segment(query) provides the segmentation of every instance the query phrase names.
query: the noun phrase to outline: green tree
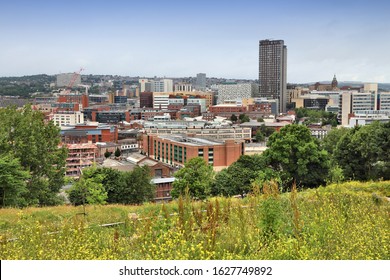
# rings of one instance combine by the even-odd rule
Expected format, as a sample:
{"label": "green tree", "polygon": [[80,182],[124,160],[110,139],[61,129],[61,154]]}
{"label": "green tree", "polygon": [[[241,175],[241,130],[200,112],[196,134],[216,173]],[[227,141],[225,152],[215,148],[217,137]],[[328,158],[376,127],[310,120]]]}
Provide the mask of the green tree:
{"label": "green tree", "polygon": [[256,142],[261,142],[265,140],[265,136],[261,130],[259,128],[256,132],[255,137]]}
{"label": "green tree", "polygon": [[259,175],[260,172],[269,172],[267,165],[266,160],[263,156],[259,155],[247,156],[249,155],[242,155],[237,161],[227,168],[217,173],[215,177],[215,180],[212,186],[212,195],[222,195],[226,196],[239,195],[243,195],[251,192],[252,187],[251,184]]}
{"label": "green tree", "polygon": [[188,161],[183,168],[176,172],[174,175],[176,179],[173,184],[173,189],[171,193],[172,197],[176,198],[180,196],[185,194],[187,189],[190,196],[194,198],[203,199],[209,196],[211,192],[211,185],[213,181],[214,177],[214,173],[212,165],[208,165],[204,159],[200,157],[196,157]]}
{"label": "green tree", "polygon": [[341,168],[337,165],[330,167],[328,178],[327,181],[328,184],[335,183],[339,184],[340,183],[344,181],[344,177],[342,168]]}
{"label": "green tree", "polygon": [[263,133],[264,133],[265,137],[268,137],[272,135],[275,131],[275,129],[271,127],[268,127],[264,125],[262,125],[261,128],[260,128]]}
{"label": "green tree", "polygon": [[329,155],[333,155],[333,153],[335,149],[338,142],[339,142],[343,135],[345,135],[349,130],[349,128],[342,127],[340,128],[334,128],[328,132],[328,133],[325,137],[321,142],[321,147],[326,150],[329,154]]}
{"label": "green tree", "polygon": [[126,187],[127,192],[123,196],[123,200],[119,203],[132,204],[140,204],[144,202],[153,201],[156,193],[156,189],[155,185],[151,183],[151,179],[150,170],[147,166],[139,167],[138,166],[131,172],[127,172],[125,177]]}
{"label": "green tree", "polygon": [[257,117],[257,122],[264,122],[264,119],[260,117],[258,119]]}
{"label": "green tree", "polygon": [[373,124],[360,127],[355,127],[349,130],[338,142],[334,151],[333,157],[335,162],[342,168],[345,179],[356,180],[363,180],[390,179],[389,143],[390,135],[390,128],[389,124],[382,124],[378,122],[371,123]]}
{"label": "green tree", "polygon": [[232,114],[230,118],[230,119],[233,123],[237,122],[238,119],[236,115],[234,114]]}
{"label": "green tree", "polygon": [[245,114],[240,114],[239,117],[240,123],[249,122],[250,120],[249,116],[248,116]]}
{"label": "green tree", "polygon": [[120,157],[121,153],[120,149],[117,147],[114,154],[116,158],[117,157]]}
{"label": "green tree", "polygon": [[68,193],[70,202],[75,205],[96,204],[106,204],[107,193],[103,186],[103,185],[100,181],[103,179],[98,177],[94,179],[81,177],[69,190]]}
{"label": "green tree", "polygon": [[310,109],[304,108],[296,108],[295,110],[294,108],[297,117],[297,121],[298,121],[303,118],[306,118],[304,122],[304,124],[318,123],[321,123],[321,125],[327,125],[329,124],[333,126],[333,127],[337,126],[337,115],[331,112],[327,112],[323,110]]}
{"label": "green tree", "polygon": [[[132,172],[123,172],[109,168],[94,166],[83,170],[82,178],[87,181],[91,181],[102,185],[107,195],[105,201],[108,203],[133,204],[139,204],[148,201],[152,201],[155,196],[155,185],[151,184],[151,179],[150,170],[147,166],[139,167],[137,166]],[[79,187],[75,192],[69,195],[73,195],[73,201],[80,203],[82,196]]]}
{"label": "green tree", "polygon": [[30,177],[29,173],[23,169],[23,168],[20,164],[18,159],[14,159],[7,155],[3,156],[0,156],[0,195],[1,207],[13,206],[17,206],[24,205],[22,195],[27,192],[26,180]]}
{"label": "green tree", "polygon": [[9,154],[11,157],[19,159],[20,163],[27,172],[31,175],[27,182],[27,186],[28,192],[23,194],[27,204],[50,205],[58,204],[62,201],[58,196],[59,191],[64,182],[65,166],[67,154],[66,148],[59,147],[60,143],[60,130],[51,122],[46,122],[42,113],[37,111],[33,111],[30,105],[26,105],[22,110],[18,110],[14,107],[0,109],[0,151],[5,154]]}
{"label": "green tree", "polygon": [[111,156],[111,152],[107,151],[109,150],[107,148],[104,154],[104,156],[106,159],[110,157]]}
{"label": "green tree", "polygon": [[269,163],[275,171],[279,172],[284,185],[289,186],[295,181],[297,185],[302,185],[306,187],[316,187],[324,183],[328,173],[329,165],[328,155],[326,151],[320,148],[319,144],[314,137],[312,137],[309,129],[302,125],[294,125],[283,126],[279,133],[275,133],[270,136],[267,145],[269,148],[263,153]]}

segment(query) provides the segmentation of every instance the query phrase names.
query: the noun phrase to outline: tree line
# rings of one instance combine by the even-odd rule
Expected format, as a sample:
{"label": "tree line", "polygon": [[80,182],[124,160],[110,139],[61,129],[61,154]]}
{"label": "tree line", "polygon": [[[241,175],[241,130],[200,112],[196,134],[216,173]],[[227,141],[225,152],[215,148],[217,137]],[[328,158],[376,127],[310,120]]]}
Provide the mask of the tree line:
{"label": "tree line", "polygon": [[91,204],[141,204],[141,203],[154,200],[155,195],[155,187],[151,182],[151,177],[149,168],[147,166],[139,167],[137,165],[133,171],[125,172],[120,171],[109,168],[92,166],[92,167],[84,169],[81,178],[69,189],[68,194],[70,202],[74,205]]}

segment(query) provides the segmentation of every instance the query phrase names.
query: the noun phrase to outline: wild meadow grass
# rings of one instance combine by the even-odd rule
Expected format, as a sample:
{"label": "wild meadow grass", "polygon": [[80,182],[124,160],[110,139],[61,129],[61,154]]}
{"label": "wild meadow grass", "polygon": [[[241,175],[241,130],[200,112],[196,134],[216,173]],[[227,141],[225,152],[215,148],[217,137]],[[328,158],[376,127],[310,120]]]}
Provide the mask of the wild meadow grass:
{"label": "wild meadow grass", "polygon": [[[352,182],[302,191],[293,190],[289,193],[280,194],[276,185],[271,184],[263,186],[261,192],[257,189],[254,194],[244,199],[215,197],[206,201],[191,201],[187,196],[166,204],[146,204],[142,206],[109,205],[105,206],[87,206],[84,213],[83,207],[63,206],[42,208],[0,209],[0,259],[16,259],[75,260],[81,259],[96,260],[147,259],[160,260],[199,260],[216,259],[220,260],[263,259],[309,259],[332,260],[336,259],[353,260],[390,259],[390,203],[386,198],[390,192],[390,182],[386,182],[364,183]],[[99,225],[117,222],[121,223],[111,227],[103,227]]]}

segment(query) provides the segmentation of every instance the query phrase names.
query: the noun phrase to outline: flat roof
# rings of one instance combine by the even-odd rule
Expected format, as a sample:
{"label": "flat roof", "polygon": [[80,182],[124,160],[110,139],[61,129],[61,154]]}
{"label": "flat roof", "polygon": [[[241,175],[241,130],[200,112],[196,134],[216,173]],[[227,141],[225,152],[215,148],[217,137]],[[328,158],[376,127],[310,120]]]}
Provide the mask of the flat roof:
{"label": "flat roof", "polygon": [[176,136],[168,135],[162,135],[164,136],[159,136],[159,138],[168,140],[180,143],[185,143],[192,146],[196,146],[213,145],[220,145],[224,143],[221,141],[215,141],[203,138],[194,137],[190,137],[175,135]]}
{"label": "flat roof", "polygon": [[156,184],[163,183],[167,183],[174,182],[176,178],[174,177],[171,177],[167,178],[153,178],[151,181],[151,183]]}

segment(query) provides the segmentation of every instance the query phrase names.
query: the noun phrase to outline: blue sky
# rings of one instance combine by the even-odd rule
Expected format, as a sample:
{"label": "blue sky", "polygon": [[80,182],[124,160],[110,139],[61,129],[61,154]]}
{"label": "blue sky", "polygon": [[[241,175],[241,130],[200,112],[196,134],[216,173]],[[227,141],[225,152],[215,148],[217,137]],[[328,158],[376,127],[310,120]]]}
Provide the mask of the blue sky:
{"label": "blue sky", "polygon": [[18,76],[44,73],[53,74],[77,71],[81,67],[85,68],[83,74],[106,74],[153,77],[190,77],[202,72],[211,77],[258,79],[258,44],[261,39],[283,39],[288,48],[288,82],[311,82],[329,80],[336,74],[339,81],[390,82],[390,1],[363,1],[359,0],[349,1],[295,1],[291,0],[255,1],[246,0],[234,1],[121,1],[117,0],[105,1],[28,1],[0,1],[0,76]]}

